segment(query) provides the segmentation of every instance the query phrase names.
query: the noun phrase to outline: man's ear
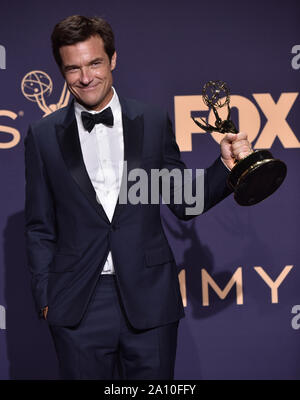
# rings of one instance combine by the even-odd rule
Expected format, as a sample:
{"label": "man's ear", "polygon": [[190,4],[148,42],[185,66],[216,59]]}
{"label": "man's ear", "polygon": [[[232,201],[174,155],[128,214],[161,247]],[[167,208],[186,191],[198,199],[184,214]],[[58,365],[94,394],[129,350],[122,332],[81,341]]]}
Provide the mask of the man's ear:
{"label": "man's ear", "polygon": [[114,70],[116,66],[117,54],[115,51],[113,55],[112,54],[111,63],[111,71],[112,71]]}

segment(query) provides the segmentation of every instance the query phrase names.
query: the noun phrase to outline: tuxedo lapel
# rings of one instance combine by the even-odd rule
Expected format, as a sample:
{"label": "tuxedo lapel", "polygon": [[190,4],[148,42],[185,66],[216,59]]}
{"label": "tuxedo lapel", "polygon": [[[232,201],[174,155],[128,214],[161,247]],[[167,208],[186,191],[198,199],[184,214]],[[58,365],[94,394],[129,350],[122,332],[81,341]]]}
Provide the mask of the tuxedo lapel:
{"label": "tuxedo lapel", "polygon": [[63,125],[56,125],[56,132],[63,158],[71,175],[83,193],[97,212],[106,222],[110,223],[102,206],[96,199],[96,193],[88,174],[83,159],[79,137],[77,124],[74,109],[74,102],[72,102],[67,113],[67,115]]}
{"label": "tuxedo lapel", "polygon": [[[96,199],[96,193],[86,169],[83,158],[76,119],[74,111],[74,102],[72,102],[69,107],[66,118],[63,124],[56,126],[56,132],[62,155],[68,169],[71,175],[83,193],[100,216],[108,223],[110,222],[102,206]],[[120,98],[122,113],[123,132],[124,144],[124,165],[120,193],[126,193],[127,199],[128,183],[127,177],[130,171],[140,166],[143,145],[144,123],[143,115],[135,112],[129,105],[125,99]],[[121,202],[119,195],[113,218],[113,222],[116,220],[126,205]]]}
{"label": "tuxedo lapel", "polygon": [[[131,171],[140,167],[143,147],[144,125],[144,121],[143,114],[134,112],[136,111],[130,107],[127,101],[120,96],[120,101],[122,109],[123,136],[124,140],[124,166],[120,192],[113,217],[113,222],[115,222],[126,205],[123,201],[126,198],[128,202],[128,176]],[[120,202],[121,197],[123,197],[122,202]]]}

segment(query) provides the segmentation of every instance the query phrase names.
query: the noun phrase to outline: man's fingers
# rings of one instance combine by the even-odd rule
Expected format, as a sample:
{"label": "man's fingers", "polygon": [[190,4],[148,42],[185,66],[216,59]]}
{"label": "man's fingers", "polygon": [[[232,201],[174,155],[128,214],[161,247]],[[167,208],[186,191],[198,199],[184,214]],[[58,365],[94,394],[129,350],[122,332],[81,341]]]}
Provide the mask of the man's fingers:
{"label": "man's fingers", "polygon": [[247,134],[243,132],[240,132],[236,134],[232,133],[227,133],[225,136],[225,140],[229,141],[230,143],[242,140],[247,140]]}
{"label": "man's fingers", "polygon": [[236,134],[237,138],[237,140],[247,140],[247,134],[243,132],[238,132],[240,133]]}
{"label": "man's fingers", "polygon": [[234,157],[235,158],[239,160],[246,157],[247,156],[251,153],[252,153],[252,149],[248,141],[243,141],[239,143],[234,143],[232,146],[232,153]]}
{"label": "man's fingers", "polygon": [[251,145],[247,139],[247,134],[241,132],[237,134],[230,133],[226,134],[225,139],[225,144],[227,141],[227,143],[230,147],[230,149],[231,157],[237,160],[240,160],[248,156],[253,151]]}
{"label": "man's fingers", "polygon": [[221,146],[223,159],[227,159],[232,158],[230,159],[240,160],[246,157],[253,152],[250,142],[247,139],[247,134],[243,132],[236,133],[238,134],[231,133],[227,133],[224,137],[221,142]]}
{"label": "man's fingers", "polygon": [[250,154],[249,150],[248,152],[242,152],[238,153],[235,157],[236,160],[241,160],[248,156]]}
{"label": "man's fingers", "polygon": [[235,151],[241,149],[249,149],[247,150],[251,149],[251,147],[250,143],[246,140],[242,140],[232,143],[232,150]]}
{"label": "man's fingers", "polygon": [[230,143],[234,142],[237,139],[237,135],[232,133],[228,133],[224,136],[224,140]]}
{"label": "man's fingers", "polygon": [[48,307],[47,305],[43,310],[43,316],[45,320],[47,319]]}

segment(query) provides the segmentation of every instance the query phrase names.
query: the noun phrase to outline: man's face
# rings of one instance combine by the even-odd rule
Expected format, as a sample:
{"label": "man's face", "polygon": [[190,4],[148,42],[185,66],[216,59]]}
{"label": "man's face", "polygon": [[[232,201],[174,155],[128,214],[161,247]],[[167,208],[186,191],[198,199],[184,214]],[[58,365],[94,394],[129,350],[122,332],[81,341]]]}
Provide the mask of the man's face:
{"label": "man's face", "polygon": [[116,53],[112,56],[111,63],[104,48],[104,44],[102,39],[99,35],[95,35],[84,41],[71,45],[61,46],[60,53],[62,61],[62,71],[67,83],[69,89],[79,103],[86,107],[87,109],[100,110],[109,102],[112,97],[112,71],[116,65]]}

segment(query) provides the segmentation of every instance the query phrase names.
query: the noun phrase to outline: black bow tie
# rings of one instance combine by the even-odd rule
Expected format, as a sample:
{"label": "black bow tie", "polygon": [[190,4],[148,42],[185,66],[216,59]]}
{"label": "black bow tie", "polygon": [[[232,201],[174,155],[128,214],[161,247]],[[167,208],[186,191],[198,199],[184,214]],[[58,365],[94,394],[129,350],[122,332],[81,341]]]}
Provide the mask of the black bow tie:
{"label": "black bow tie", "polygon": [[106,108],[106,109],[99,113],[94,114],[84,111],[81,112],[81,116],[83,125],[85,129],[91,132],[95,125],[101,123],[108,126],[113,126],[113,124],[114,120],[112,111],[110,107]]}

